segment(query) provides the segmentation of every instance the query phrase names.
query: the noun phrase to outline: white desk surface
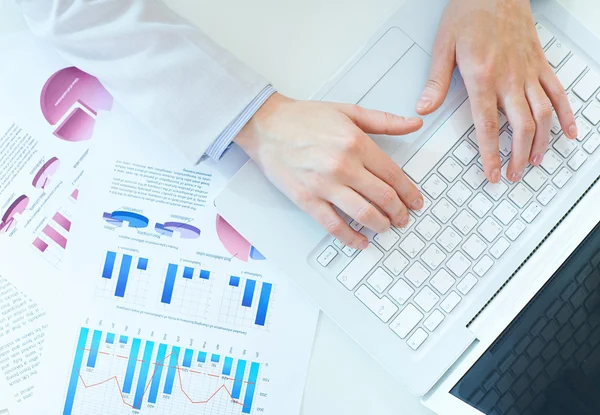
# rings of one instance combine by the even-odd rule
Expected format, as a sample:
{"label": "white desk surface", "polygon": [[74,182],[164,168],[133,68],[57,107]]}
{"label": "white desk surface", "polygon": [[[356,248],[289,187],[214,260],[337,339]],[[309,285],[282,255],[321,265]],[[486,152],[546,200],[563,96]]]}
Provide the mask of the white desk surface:
{"label": "white desk surface", "polygon": [[[171,6],[199,26],[215,40],[272,81],[280,92],[296,98],[307,98],[345,62],[404,0],[305,0],[301,1],[261,0],[164,0]],[[412,396],[399,385],[330,319],[322,315],[320,319],[303,404],[302,415],[326,415],[333,414],[356,415],[372,414],[383,415],[424,415],[432,413],[420,405],[418,399]],[[595,0],[560,0],[586,25],[600,37],[600,4]],[[0,0],[0,35],[25,28],[23,21],[10,0]]]}

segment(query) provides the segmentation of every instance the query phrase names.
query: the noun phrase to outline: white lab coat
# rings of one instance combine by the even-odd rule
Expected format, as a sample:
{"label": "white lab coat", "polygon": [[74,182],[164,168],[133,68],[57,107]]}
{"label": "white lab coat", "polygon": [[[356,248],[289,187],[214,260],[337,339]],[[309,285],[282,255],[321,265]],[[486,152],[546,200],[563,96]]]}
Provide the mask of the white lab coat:
{"label": "white lab coat", "polygon": [[251,102],[269,83],[158,0],[15,0],[20,7],[32,31],[50,41],[64,57],[74,65],[98,78],[121,104],[160,136],[169,140],[193,161],[198,161],[216,138]]}

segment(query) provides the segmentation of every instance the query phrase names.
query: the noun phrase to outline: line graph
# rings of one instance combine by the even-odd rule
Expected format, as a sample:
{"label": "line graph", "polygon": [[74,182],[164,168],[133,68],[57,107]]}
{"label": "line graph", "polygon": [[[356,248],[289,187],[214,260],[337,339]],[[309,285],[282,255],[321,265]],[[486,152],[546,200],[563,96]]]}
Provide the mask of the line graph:
{"label": "line graph", "polygon": [[[65,399],[64,414],[86,413],[91,410],[118,412],[124,408],[155,413],[159,408],[167,413],[171,411],[183,414],[228,415],[252,413],[258,378],[260,363],[204,351],[145,340],[120,335],[118,345],[115,334],[81,327],[69,384]],[[143,357],[139,354],[143,350]]]}

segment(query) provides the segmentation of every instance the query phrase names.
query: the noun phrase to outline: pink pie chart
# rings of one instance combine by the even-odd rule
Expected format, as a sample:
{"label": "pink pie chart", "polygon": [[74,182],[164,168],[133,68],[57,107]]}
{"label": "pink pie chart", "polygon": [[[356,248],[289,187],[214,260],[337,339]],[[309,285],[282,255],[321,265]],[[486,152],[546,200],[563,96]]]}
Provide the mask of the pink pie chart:
{"label": "pink pie chart", "polygon": [[258,260],[263,260],[266,258],[241,235],[223,218],[219,215],[216,216],[216,229],[218,237],[224,247],[231,255],[244,262],[248,262],[249,259]]}
{"label": "pink pie chart", "polygon": [[57,172],[60,165],[59,158],[53,157],[45,163],[36,174],[31,184],[36,188],[45,189],[53,175]]}
{"label": "pink pie chart", "polygon": [[26,209],[29,203],[29,199],[26,195],[22,195],[15,200],[5,212],[0,222],[0,233],[8,233],[16,224],[16,215],[22,215]]}

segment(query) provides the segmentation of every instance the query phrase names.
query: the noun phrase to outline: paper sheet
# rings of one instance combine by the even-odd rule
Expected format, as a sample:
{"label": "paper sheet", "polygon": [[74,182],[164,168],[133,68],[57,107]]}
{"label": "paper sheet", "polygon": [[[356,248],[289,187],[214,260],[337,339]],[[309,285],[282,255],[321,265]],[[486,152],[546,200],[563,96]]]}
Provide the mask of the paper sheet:
{"label": "paper sheet", "polygon": [[152,136],[119,110],[101,116],[98,134],[103,139],[94,141],[88,167],[94,174],[89,176],[80,203],[79,227],[73,232],[73,268],[69,275],[64,297],[54,315],[61,325],[48,335],[45,352],[48,357],[41,367],[46,386],[40,400],[49,413],[79,414],[88,413],[132,413],[229,415],[262,413],[276,415],[298,414],[319,310],[273,266],[218,215],[212,201],[226,182],[227,176],[211,161],[192,167],[166,143]]}

